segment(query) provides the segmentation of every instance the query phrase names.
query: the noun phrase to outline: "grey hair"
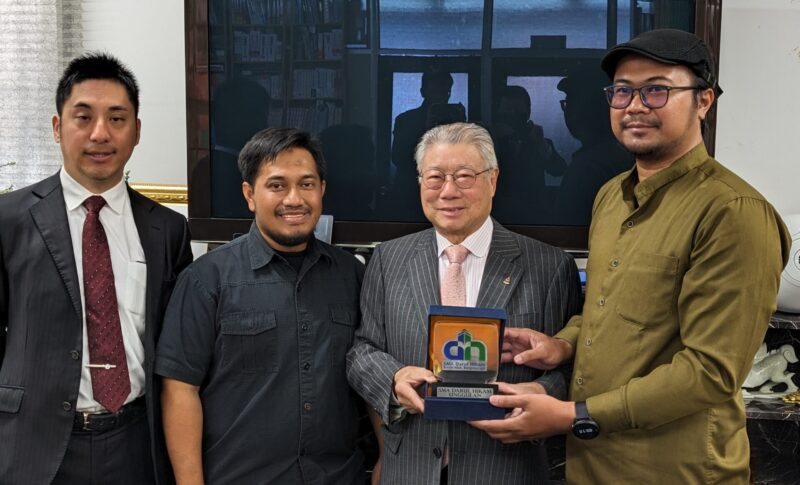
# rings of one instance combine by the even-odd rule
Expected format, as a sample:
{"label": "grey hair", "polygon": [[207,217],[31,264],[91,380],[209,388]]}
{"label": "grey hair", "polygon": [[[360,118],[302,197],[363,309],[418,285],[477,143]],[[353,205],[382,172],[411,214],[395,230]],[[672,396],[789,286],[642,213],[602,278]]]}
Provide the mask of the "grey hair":
{"label": "grey hair", "polygon": [[488,164],[488,168],[497,168],[498,164],[492,139],[488,131],[477,124],[459,122],[450,124],[437,126],[426,132],[422,137],[415,150],[415,158],[418,172],[420,172],[427,149],[431,146],[438,144],[458,144],[462,143],[474,146],[478,151],[482,159]]}

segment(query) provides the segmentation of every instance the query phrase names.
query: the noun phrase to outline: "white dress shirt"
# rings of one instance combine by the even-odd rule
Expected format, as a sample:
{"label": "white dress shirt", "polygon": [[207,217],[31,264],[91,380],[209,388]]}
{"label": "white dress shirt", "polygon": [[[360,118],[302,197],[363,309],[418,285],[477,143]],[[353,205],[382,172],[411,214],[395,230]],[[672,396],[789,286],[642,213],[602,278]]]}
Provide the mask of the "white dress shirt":
{"label": "white dress shirt", "polygon": [[143,338],[145,327],[146,261],[133,216],[126,184],[122,181],[102,194],[93,194],[81,185],[62,169],[60,175],[66,207],[72,245],[77,270],[83,313],[83,331],[82,372],[76,410],[93,412],[105,410],[94,400],[91,380],[87,332],[86,327],[82,255],[82,241],[83,227],[87,212],[82,204],[91,195],[101,195],[107,203],[101,210],[99,216],[108,240],[123,339],[131,383],[131,392],[124,403],[132,401],[145,393],[144,352]]}
{"label": "white dress shirt", "polygon": [[[461,244],[468,249],[469,253],[462,264],[462,270],[465,276],[466,288],[466,307],[475,307],[491,242],[493,230],[492,218],[488,217],[476,232],[469,235]],[[450,264],[444,249],[454,245],[436,231],[437,251],[439,262],[439,277],[440,285]]]}

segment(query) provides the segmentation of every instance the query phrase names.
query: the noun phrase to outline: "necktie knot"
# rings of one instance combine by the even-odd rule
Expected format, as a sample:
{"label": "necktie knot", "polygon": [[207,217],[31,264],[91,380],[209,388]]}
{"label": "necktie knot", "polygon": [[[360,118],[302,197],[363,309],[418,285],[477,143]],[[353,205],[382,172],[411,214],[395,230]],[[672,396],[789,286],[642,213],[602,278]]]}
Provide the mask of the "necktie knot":
{"label": "necktie knot", "polygon": [[445,253],[450,263],[461,264],[469,253],[469,250],[465,247],[461,245],[451,245],[445,249]]}
{"label": "necktie knot", "polygon": [[98,213],[106,203],[105,199],[101,196],[95,195],[86,199],[83,203],[88,212],[93,213]]}

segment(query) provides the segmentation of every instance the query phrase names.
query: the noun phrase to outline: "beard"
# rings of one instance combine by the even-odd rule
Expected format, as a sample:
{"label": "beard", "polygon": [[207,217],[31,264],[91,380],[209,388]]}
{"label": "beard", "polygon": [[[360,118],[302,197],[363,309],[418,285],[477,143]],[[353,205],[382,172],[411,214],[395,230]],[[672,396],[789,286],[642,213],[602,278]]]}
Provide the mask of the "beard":
{"label": "beard", "polygon": [[[623,146],[640,161],[659,161],[674,148],[675,143],[647,144],[639,144],[637,139],[630,143],[620,139]],[[643,116],[633,117],[623,119],[620,123],[620,130],[623,131],[632,123],[644,123],[656,129],[660,129],[662,123],[656,118],[649,119]]]}
{"label": "beard", "polygon": [[[304,232],[292,233],[289,234],[272,231],[267,227],[263,228],[264,234],[279,245],[286,247],[295,247],[307,243],[313,236],[314,226],[309,230]],[[280,218],[282,216],[291,213],[300,213],[311,214],[312,210],[307,206],[293,207],[294,208],[282,207],[278,208],[275,212],[276,217]]]}
{"label": "beard", "polygon": [[636,159],[642,162],[658,162],[663,160],[667,156],[673,152],[678,143],[679,142],[672,142],[648,146],[624,145],[629,152],[634,155]]}
{"label": "beard", "polygon": [[293,247],[301,245],[310,241],[313,235],[313,229],[307,233],[287,234],[276,233],[267,229],[263,229],[264,234],[270,238],[271,240],[280,245],[286,247]]}
{"label": "beard", "polygon": [[[676,153],[681,146],[685,141],[685,134],[680,137],[653,143],[640,143],[640,140],[634,140],[631,142],[627,142],[620,140],[621,144],[640,162],[661,162],[667,159],[682,155],[682,153]],[[660,130],[663,124],[660,118],[654,115],[641,114],[626,116],[619,124],[619,128],[621,132],[632,123],[640,123],[648,125],[656,130]],[[695,105],[694,109],[688,110],[686,114],[686,121],[687,131],[693,120],[697,118],[697,109]]]}

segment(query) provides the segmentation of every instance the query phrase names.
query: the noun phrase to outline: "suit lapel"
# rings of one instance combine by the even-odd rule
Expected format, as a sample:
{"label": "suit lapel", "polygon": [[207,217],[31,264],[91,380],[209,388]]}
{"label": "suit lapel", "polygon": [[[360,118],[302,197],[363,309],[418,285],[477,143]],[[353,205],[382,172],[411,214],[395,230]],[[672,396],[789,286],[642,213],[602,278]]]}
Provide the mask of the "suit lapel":
{"label": "suit lapel", "polygon": [[79,283],[67,216],[67,212],[59,177],[59,173],[46,179],[35,188],[34,193],[42,199],[29,209],[34,222],[42,237],[45,245],[56,266],[63,283],[68,293],[79,322],[82,321],[82,310]]}
{"label": "suit lapel", "polygon": [[515,260],[520,256],[521,251],[514,235],[494,221],[494,226],[492,239],[478,297],[476,306],[491,308],[505,308],[518,283],[521,279],[523,272],[522,264],[515,264]]}
{"label": "suit lapel", "polygon": [[154,317],[158,310],[165,249],[164,236],[160,221],[150,215],[155,206],[154,202],[128,187],[133,216],[145,256],[146,266],[146,279],[145,338],[144,342],[146,354],[151,357],[154,353],[155,334]]}
{"label": "suit lapel", "polygon": [[416,303],[415,308],[419,309],[420,317],[418,321],[422,323],[423,328],[421,330],[427,334],[427,317],[429,306],[440,303],[438,264],[434,231],[430,229],[423,233],[419,239],[409,262],[409,280]]}

